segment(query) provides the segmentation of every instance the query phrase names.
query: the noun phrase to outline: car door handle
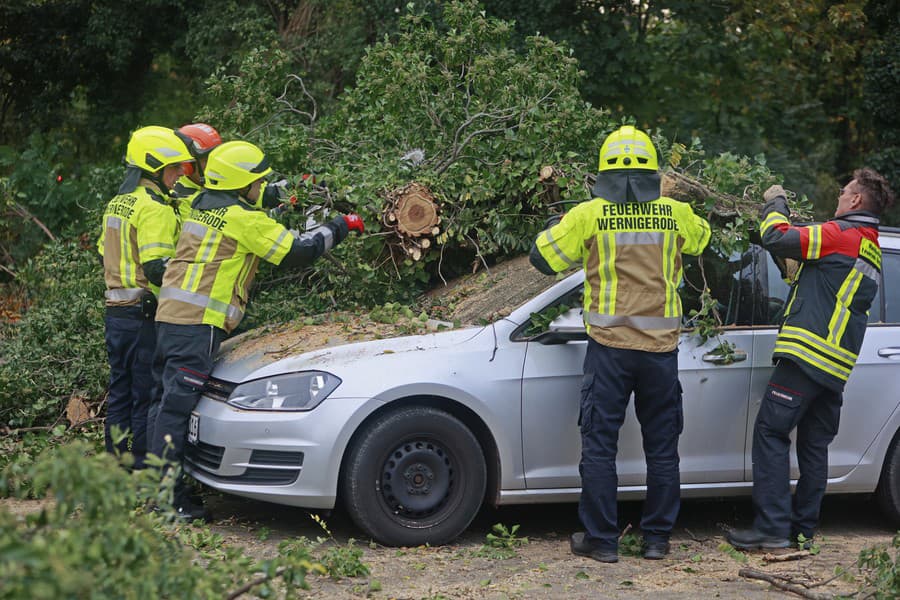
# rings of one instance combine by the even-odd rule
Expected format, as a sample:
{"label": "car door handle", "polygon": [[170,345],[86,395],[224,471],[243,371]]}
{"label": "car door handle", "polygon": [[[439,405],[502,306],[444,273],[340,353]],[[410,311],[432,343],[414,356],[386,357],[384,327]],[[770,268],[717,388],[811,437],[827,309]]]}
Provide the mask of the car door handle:
{"label": "car door handle", "polygon": [[747,352],[740,350],[735,350],[729,354],[713,353],[704,354],[702,358],[703,361],[715,364],[725,365],[746,360],[747,358]]}
{"label": "car door handle", "polygon": [[896,359],[900,359],[900,347],[887,347],[885,348],[880,348],[877,353],[881,357]]}

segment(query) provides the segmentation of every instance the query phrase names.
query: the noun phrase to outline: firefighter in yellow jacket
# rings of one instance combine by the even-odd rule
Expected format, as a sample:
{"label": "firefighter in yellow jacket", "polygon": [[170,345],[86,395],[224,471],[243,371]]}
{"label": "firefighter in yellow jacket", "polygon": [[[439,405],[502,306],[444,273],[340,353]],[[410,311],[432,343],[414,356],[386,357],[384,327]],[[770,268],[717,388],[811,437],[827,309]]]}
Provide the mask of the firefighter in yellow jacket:
{"label": "firefighter in yellow jacket", "polygon": [[[189,418],[211,370],[213,359],[224,337],[237,327],[244,313],[251,285],[261,259],[283,267],[306,266],[342,241],[350,231],[363,232],[363,223],[357,214],[342,215],[303,235],[293,234],[261,210],[268,185],[264,178],[272,172],[264,152],[249,142],[233,141],[219,145],[210,153],[206,167],[204,191],[194,200],[189,218],[184,222],[175,255],[165,272],[157,317],[157,352],[154,360],[155,400],[159,404],[149,448],[153,453],[179,465],[183,459]],[[176,482],[174,506],[184,519],[207,518],[204,509],[189,497],[182,478]]]}
{"label": "firefighter in yellow jacket", "polygon": [[127,436],[115,442],[112,430],[113,426],[132,437],[131,447],[135,468],[142,468],[147,448],[147,423],[152,384],[151,368],[155,344],[154,316],[159,288],[167,260],[173,256],[179,228],[179,219],[169,191],[183,171],[182,163],[193,160],[185,145],[172,129],[152,126],[138,129],[131,135],[126,152],[126,177],[117,194],[106,207],[97,248],[103,258],[106,293],[105,334],[110,370],[105,429],[106,451],[124,453],[128,448]]}
{"label": "firefighter in yellow jacket", "polygon": [[605,562],[618,561],[617,488],[616,459],[619,430],[624,420],[629,397],[634,392],[636,413],[641,425],[647,468],[647,494],[641,522],[644,558],[661,559],[669,552],[669,537],[680,507],[678,440],[683,426],[680,384],[678,380],[677,345],[682,313],[678,290],[682,274],[682,254],[700,255],[710,239],[709,223],[695,214],[689,205],[661,195],[657,153],[648,135],[630,126],[624,126],[608,136],[600,149],[599,172],[593,191],[594,199],[575,206],[556,224],[541,233],[532,248],[531,261],[540,272],[551,275],[578,264],[585,269],[583,318],[589,338],[581,394],[580,426],[582,438],[580,519],[586,531],[573,534],[570,540],[571,552]]}

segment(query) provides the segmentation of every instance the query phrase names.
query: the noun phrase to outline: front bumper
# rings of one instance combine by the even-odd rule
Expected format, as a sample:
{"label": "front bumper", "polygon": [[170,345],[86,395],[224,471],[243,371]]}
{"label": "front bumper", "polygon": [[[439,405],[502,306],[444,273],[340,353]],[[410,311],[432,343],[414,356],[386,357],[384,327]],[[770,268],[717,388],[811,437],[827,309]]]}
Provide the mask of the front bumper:
{"label": "front bumper", "polygon": [[203,397],[194,411],[199,416],[197,441],[186,445],[184,466],[187,473],[211,488],[245,497],[288,505],[319,509],[334,508],[341,461],[352,434],[365,417],[381,403],[370,399],[329,398],[310,412],[249,411],[236,409],[221,401]]}

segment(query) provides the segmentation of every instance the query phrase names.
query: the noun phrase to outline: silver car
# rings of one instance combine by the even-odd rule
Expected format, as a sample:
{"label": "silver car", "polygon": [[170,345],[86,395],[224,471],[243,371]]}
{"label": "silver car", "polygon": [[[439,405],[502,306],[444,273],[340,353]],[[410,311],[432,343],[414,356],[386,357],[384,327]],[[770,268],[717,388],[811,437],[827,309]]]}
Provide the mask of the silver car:
{"label": "silver car", "polygon": [[[332,346],[308,336],[293,345],[256,333],[224,344],[211,381],[190,419],[185,469],[194,477],[212,488],[243,497],[325,511],[342,502],[357,525],[369,536],[386,545],[410,546],[447,543],[466,529],[484,502],[495,505],[576,501],[580,495],[578,410],[582,363],[586,347],[580,311],[583,271],[559,281],[546,277],[546,289],[489,325]],[[684,431],[680,441],[682,497],[714,497],[750,494],[753,421],[770,374],[776,327],[788,290],[766,252],[753,245],[747,252],[730,260],[704,259],[704,271],[726,326],[720,337],[701,344],[686,330],[679,345],[680,378],[684,392]],[[870,314],[870,323],[857,365],[846,388],[839,434],[830,447],[828,493],[873,493],[891,518],[900,521],[900,229],[883,227],[884,280]],[[622,429],[617,463],[620,499],[640,498],[645,492],[645,466],[639,426],[631,406]],[[698,265],[687,263],[682,293],[686,312],[697,303]],[[728,341],[735,351],[726,361],[716,347]]]}

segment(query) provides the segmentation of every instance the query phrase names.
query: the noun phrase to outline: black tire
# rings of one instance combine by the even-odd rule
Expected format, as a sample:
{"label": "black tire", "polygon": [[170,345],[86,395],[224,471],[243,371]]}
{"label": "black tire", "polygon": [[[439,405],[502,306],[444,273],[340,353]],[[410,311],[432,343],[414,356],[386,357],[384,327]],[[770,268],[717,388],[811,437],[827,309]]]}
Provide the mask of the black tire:
{"label": "black tire", "polygon": [[473,433],[457,418],[439,409],[412,406],[385,414],[366,426],[349,449],[341,477],[341,495],[351,517],[358,526],[379,543],[390,546],[440,545],[453,540],[465,530],[475,517],[482,503],[486,485],[486,468],[483,452]]}
{"label": "black tire", "polygon": [[898,433],[893,440],[886,454],[879,481],[875,494],[882,510],[895,526],[900,526],[900,433]]}

